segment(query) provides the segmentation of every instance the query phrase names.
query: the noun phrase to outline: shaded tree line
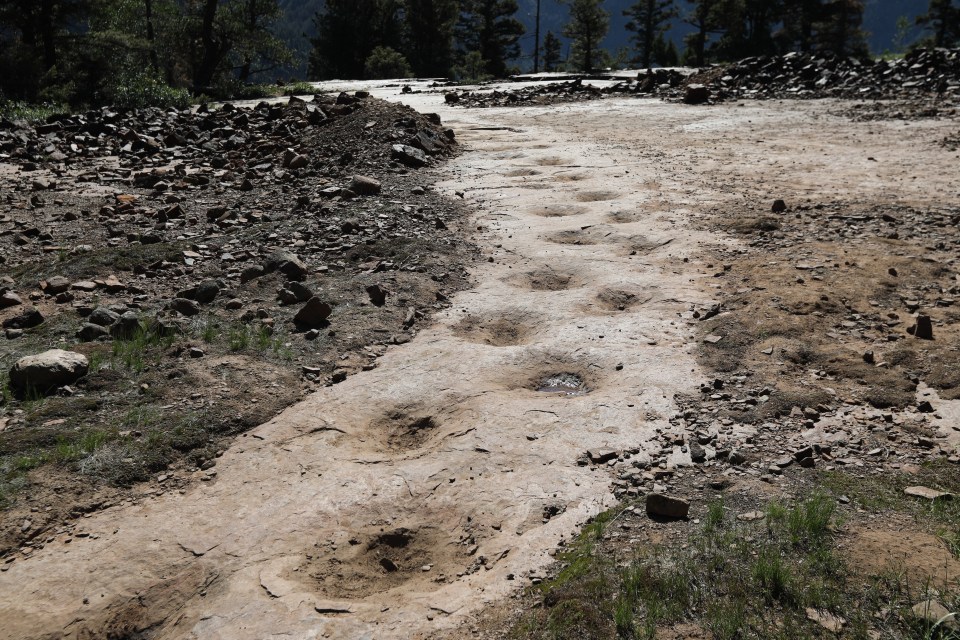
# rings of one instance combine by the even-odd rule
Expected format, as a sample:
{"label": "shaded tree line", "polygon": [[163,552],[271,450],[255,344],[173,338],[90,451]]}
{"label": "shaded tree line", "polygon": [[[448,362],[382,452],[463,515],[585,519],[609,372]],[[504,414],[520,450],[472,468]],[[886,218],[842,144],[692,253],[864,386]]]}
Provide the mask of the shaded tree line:
{"label": "shaded tree line", "polygon": [[169,103],[189,100],[189,94],[228,94],[231,83],[243,83],[289,59],[285,45],[270,31],[281,10],[276,0],[0,0],[0,98],[35,101],[42,100],[76,105],[106,103]]}
{"label": "shaded tree line", "polygon": [[[831,53],[846,56],[866,56],[869,52],[863,24],[865,0],[691,0],[638,0],[623,12],[628,19],[626,27],[631,33],[632,62],[648,67],[653,65],[670,66],[680,63],[699,66],[712,62],[736,60],[752,56],[783,54],[791,51]],[[610,58],[598,45],[609,28],[609,12],[604,10],[604,0],[556,0],[570,4],[571,17],[563,34],[572,39],[570,66],[578,70],[590,71]],[[917,46],[960,47],[960,0],[930,0],[927,13],[918,17],[917,22],[928,34]],[[687,24],[690,33],[684,38],[682,55],[666,35],[676,20]]]}
{"label": "shaded tree line", "polygon": [[507,74],[509,61],[520,56],[519,40],[524,34],[524,26],[515,18],[519,4],[513,0],[326,0],[326,6],[314,18],[317,33],[310,58],[310,76],[315,79],[402,77],[410,76],[435,77],[454,75],[476,79],[483,77],[502,77]]}
{"label": "shaded tree line", "polygon": [[[275,32],[284,11],[308,11],[298,0],[0,0],[0,100],[46,101],[73,104],[169,104],[189,101],[191,95],[232,96],[245,84],[290,61],[290,53]],[[324,0],[313,19],[318,35],[310,41],[309,70],[314,79],[453,76],[469,79],[506,76],[519,56],[524,27],[517,18],[518,0]],[[795,51],[866,55],[868,51],[863,26],[864,0],[636,0],[625,11],[632,49],[619,55],[619,60],[644,66],[705,63]],[[570,18],[560,34],[547,32],[537,48],[545,70],[591,71],[614,62],[601,45],[609,30],[610,14],[603,0],[541,0],[554,5],[566,5]],[[928,11],[916,20],[925,33],[921,46],[960,46],[960,0],[929,0]],[[682,53],[666,34],[679,21],[688,26]]]}

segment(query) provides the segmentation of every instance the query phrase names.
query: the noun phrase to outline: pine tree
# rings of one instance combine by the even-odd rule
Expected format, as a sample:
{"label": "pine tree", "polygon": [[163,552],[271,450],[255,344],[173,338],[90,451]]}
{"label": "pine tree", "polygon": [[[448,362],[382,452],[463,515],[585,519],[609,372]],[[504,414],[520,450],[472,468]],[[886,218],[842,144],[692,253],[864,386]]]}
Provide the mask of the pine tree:
{"label": "pine tree", "polygon": [[342,78],[363,78],[365,73],[365,62],[375,48],[383,46],[399,50],[401,26],[399,20],[399,0],[326,0],[326,9],[315,16],[314,20],[318,36],[311,40],[313,47],[309,61],[309,77],[319,79]]}
{"label": "pine tree", "polygon": [[[271,28],[283,12],[276,0],[239,0],[230,6],[230,19],[235,27],[238,39],[234,54],[239,60],[239,81],[245,83],[254,75],[273,69],[291,59],[290,54],[283,43],[273,34]],[[254,67],[255,62],[260,64],[259,68]]]}
{"label": "pine tree", "polygon": [[798,50],[802,52],[810,52],[815,46],[815,27],[823,18],[825,11],[823,0],[790,0],[785,3],[782,23],[784,28],[774,37],[781,42],[781,51]]}
{"label": "pine tree", "polygon": [[573,40],[573,48],[572,57],[575,68],[580,71],[591,72],[597,64],[604,57],[600,44],[608,32],[610,15],[602,6],[602,0],[568,0],[570,4],[570,20],[564,28],[564,35]]}
{"label": "pine tree", "polygon": [[560,63],[562,54],[562,44],[560,40],[552,31],[548,31],[545,36],[542,48],[543,50],[543,70],[549,72],[555,71]]}
{"label": "pine tree", "polygon": [[953,0],[930,0],[927,12],[916,19],[917,24],[933,32],[927,43],[937,47],[951,47],[960,45],[960,9]]}
{"label": "pine tree", "polygon": [[664,36],[664,34],[660,34],[653,44],[653,59],[662,66],[667,67],[673,67],[679,65],[679,56],[675,42],[672,40],[667,40]]}
{"label": "pine tree", "polygon": [[840,56],[867,56],[869,52],[865,33],[862,28],[863,18],[865,8],[862,0],[832,0],[824,5],[824,15],[820,22],[815,25],[817,33],[816,38],[818,50],[831,52]]}
{"label": "pine tree", "polygon": [[714,57],[725,60],[736,60],[751,56],[771,55],[777,51],[772,31],[773,25],[783,20],[783,0],[722,0],[716,12],[718,30],[722,35],[711,51]]}
{"label": "pine tree", "polygon": [[[677,16],[677,11],[673,0],[640,0],[623,12],[625,16],[631,18],[626,25],[626,29],[635,33],[632,37],[640,64],[645,68],[649,68],[654,60],[657,42],[663,39],[666,32],[670,27],[669,20]],[[657,63],[664,64],[664,60],[656,59]],[[665,47],[660,46],[661,52]]]}
{"label": "pine tree", "polygon": [[711,34],[717,32],[720,27],[720,16],[723,0],[695,0],[691,12],[683,19],[696,30],[685,38],[687,49],[685,56],[687,62],[699,67],[705,65],[707,46]]}
{"label": "pine tree", "polygon": [[449,75],[452,70],[454,29],[459,17],[459,9],[457,0],[404,0],[405,35],[406,43],[405,50],[406,56],[418,76],[440,77]]}
{"label": "pine tree", "polygon": [[505,77],[507,70],[507,60],[518,57],[520,53],[519,40],[525,31],[522,23],[514,17],[519,8],[516,0],[461,0],[461,19],[457,29],[459,45],[464,52],[478,51],[484,63],[486,74],[496,78]]}

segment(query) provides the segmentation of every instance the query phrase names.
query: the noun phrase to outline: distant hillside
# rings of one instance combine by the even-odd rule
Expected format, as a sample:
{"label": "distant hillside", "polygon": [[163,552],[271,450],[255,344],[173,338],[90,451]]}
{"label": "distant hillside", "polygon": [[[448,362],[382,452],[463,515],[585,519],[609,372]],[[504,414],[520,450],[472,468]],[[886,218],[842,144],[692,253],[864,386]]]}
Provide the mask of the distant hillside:
{"label": "distant hillside", "polygon": [[[309,38],[314,36],[313,16],[324,6],[324,0],[280,0],[285,15],[277,25],[275,31],[294,51],[296,62],[292,67],[283,70],[274,77],[305,78],[310,47]],[[878,54],[891,49],[897,30],[896,23],[899,16],[906,16],[912,25],[915,17],[926,10],[928,0],[866,0],[865,28],[870,34],[869,41],[872,51]],[[625,30],[626,19],[622,11],[636,0],[606,0],[604,5],[611,14],[611,30],[603,45],[612,52],[629,45],[629,35]],[[528,32],[521,42],[525,54],[517,62],[522,69],[529,69],[532,65],[536,0],[519,0],[520,8],[518,18],[526,25]],[[568,8],[556,0],[541,0],[541,37],[549,30],[559,35],[568,16]],[[674,19],[670,37],[680,45],[684,36],[690,29],[681,19]],[[920,32],[915,28],[911,28],[908,42],[916,39]],[[689,1],[680,0],[685,8],[689,10]]]}

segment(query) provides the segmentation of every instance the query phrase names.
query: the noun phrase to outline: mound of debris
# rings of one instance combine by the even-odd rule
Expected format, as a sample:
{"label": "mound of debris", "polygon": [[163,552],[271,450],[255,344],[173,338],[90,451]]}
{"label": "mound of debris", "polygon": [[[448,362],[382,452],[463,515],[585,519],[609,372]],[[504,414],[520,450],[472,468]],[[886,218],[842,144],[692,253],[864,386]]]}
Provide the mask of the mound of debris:
{"label": "mound of debris", "polygon": [[[460,205],[434,191],[421,171],[457,151],[453,132],[442,127],[439,118],[359,93],[242,107],[122,111],[109,109],[52,117],[40,124],[0,119],[0,388],[14,363],[57,347],[81,354],[90,364],[83,379],[51,383],[45,411],[26,411],[19,397],[0,397],[0,555],[86,505],[109,503],[113,491],[152,477],[163,478],[150,492],[178,488],[199,474],[210,474],[227,437],[268,420],[318,385],[336,384],[352,373],[371,368],[390,346],[410,341],[425,318],[469,281],[464,265],[473,251],[455,231],[462,213]],[[43,464],[58,441],[72,453],[60,466]],[[8,462],[28,453],[41,469],[20,468]],[[31,511],[46,514],[23,532],[19,524]]]}
{"label": "mound of debris", "polygon": [[829,55],[792,53],[782,56],[749,58],[732,65],[703,72],[689,78],[689,83],[703,84],[709,88],[714,99],[824,98],[829,97],[852,99],[890,99],[907,98],[921,94],[934,94],[947,98],[960,98],[960,50],[933,49],[915,51],[898,60],[867,60]]}

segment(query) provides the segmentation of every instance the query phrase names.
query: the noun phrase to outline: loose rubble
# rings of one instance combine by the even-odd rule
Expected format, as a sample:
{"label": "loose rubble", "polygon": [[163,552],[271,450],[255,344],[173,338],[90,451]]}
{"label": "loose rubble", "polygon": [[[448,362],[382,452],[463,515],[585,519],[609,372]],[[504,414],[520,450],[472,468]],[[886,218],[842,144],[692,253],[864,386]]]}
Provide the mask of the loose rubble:
{"label": "loose rubble", "polygon": [[[423,170],[457,152],[455,137],[436,117],[369,97],[361,92],[244,106],[202,106],[197,110],[101,110],[51,117],[41,124],[0,119],[0,326],[0,370],[5,374],[18,359],[64,344],[90,365],[40,377],[35,366],[18,365],[10,374],[11,385],[43,386],[52,395],[54,417],[0,402],[0,456],[16,455],[49,440],[50,422],[70,439],[107,432],[105,450],[117,459],[102,468],[88,463],[84,482],[64,481],[59,470],[32,473],[30,491],[6,492],[18,502],[0,518],[0,553],[37,536],[80,504],[110,504],[130,486],[163,470],[165,490],[186,484],[224,448],[219,441],[265,421],[318,386],[335,384],[350,374],[372,368],[390,346],[411,340],[425,316],[446,306],[449,295],[465,286],[472,250],[458,233],[461,207],[431,190]],[[26,534],[15,524],[32,508],[42,511]],[[383,299],[374,307],[367,292],[370,286],[382,287]],[[146,444],[174,442],[155,451]],[[153,414],[177,417],[156,423]]]}
{"label": "loose rubble", "polygon": [[611,86],[597,87],[584,82],[584,78],[508,91],[446,91],[446,103],[467,107],[541,106],[557,103],[599,99],[608,96],[657,97],[693,105],[743,99],[806,99],[839,98],[857,100],[906,100],[914,103],[925,98],[936,98],[936,105],[912,109],[916,113],[931,115],[952,115],[960,98],[960,50],[933,49],[914,51],[897,60],[847,58],[826,54],[791,53],[781,56],[747,58],[736,63],[710,67],[693,73],[661,68],[640,71],[635,79],[617,82]]}

